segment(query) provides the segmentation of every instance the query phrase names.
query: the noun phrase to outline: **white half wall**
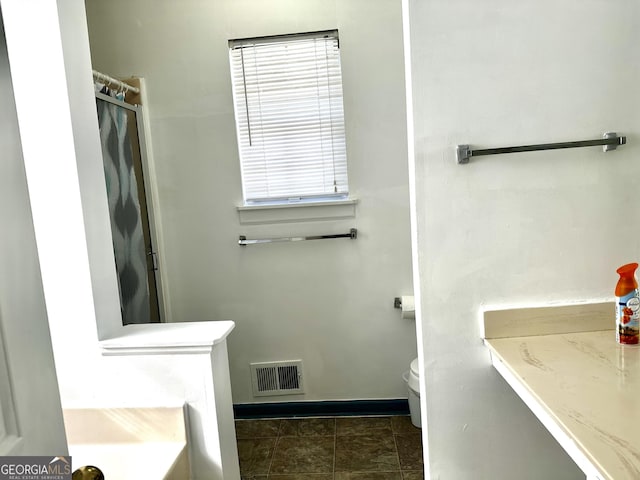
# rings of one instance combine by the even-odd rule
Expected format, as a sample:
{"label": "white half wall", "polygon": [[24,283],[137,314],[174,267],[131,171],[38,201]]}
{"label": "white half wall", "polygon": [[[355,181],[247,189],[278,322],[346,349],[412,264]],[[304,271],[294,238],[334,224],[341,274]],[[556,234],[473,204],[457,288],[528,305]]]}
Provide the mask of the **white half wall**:
{"label": "white half wall", "polygon": [[[145,77],[158,204],[162,221],[164,279],[171,322],[232,319],[236,324],[229,347],[234,402],[393,398],[407,397],[402,375],[416,355],[415,322],[402,320],[393,306],[393,297],[412,293],[401,6],[398,0],[256,0],[170,1],[161,3],[151,0],[86,1],[93,67],[113,76],[138,76]],[[350,185],[352,195],[358,199],[355,218],[326,221],[240,225],[236,207],[243,204],[228,60],[228,39],[337,28],[340,33]],[[303,359],[306,394],[282,397],[252,397],[249,362],[296,359]],[[238,235],[254,238],[348,232],[351,227],[358,227],[358,240],[336,240],[238,247]]]}
{"label": "white half wall", "polygon": [[[481,343],[480,313],[483,308],[513,305],[542,305],[612,298],[617,266],[638,259],[640,238],[637,223],[640,124],[639,67],[635,60],[640,39],[638,2],[624,0],[613,5],[606,1],[485,1],[409,0],[410,11],[419,259],[425,378],[431,479],[574,479],[585,478],[490,365],[489,354]],[[455,145],[468,144],[482,148],[598,138],[607,130],[627,135],[629,144],[605,155],[599,147],[480,157],[463,166],[456,164]]]}

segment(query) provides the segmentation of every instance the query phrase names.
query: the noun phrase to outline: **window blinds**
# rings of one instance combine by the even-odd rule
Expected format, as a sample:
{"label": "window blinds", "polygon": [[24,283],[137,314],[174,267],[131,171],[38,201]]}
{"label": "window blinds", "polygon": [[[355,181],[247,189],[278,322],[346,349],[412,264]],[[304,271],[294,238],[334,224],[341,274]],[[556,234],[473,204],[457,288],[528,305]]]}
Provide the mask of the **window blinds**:
{"label": "window blinds", "polygon": [[245,203],[253,203],[344,196],[348,194],[345,136],[339,45],[337,31],[230,41],[230,57],[236,120]]}

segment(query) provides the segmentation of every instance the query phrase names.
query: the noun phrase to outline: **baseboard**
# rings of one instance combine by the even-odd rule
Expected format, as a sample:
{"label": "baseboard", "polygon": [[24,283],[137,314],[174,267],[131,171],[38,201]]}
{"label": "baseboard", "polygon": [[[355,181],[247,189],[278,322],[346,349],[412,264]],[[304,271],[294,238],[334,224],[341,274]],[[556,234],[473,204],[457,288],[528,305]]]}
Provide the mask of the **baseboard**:
{"label": "baseboard", "polygon": [[365,400],[331,401],[285,402],[238,404],[233,405],[235,419],[278,418],[305,417],[340,416],[410,415],[408,399],[386,399],[384,400]]}

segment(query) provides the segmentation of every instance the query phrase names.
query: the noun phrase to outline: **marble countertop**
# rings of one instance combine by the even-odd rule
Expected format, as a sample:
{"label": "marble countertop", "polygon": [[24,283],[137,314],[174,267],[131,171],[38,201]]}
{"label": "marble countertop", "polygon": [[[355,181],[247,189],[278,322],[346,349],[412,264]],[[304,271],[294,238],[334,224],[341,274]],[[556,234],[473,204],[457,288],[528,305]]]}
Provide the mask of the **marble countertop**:
{"label": "marble countertop", "polygon": [[587,478],[612,480],[639,479],[640,473],[640,347],[617,345],[612,323],[607,319],[610,329],[581,332],[569,331],[562,333],[545,334],[538,331],[531,335],[496,338],[485,338],[485,342],[491,353],[493,365],[497,369],[587,475]]}

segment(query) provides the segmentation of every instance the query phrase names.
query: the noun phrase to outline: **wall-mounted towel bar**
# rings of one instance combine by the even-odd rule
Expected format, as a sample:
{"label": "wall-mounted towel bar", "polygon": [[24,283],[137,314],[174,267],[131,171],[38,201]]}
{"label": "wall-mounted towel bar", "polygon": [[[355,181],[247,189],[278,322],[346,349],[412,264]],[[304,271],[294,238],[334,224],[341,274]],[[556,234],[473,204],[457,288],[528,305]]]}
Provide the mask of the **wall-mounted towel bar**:
{"label": "wall-mounted towel bar", "polygon": [[618,136],[615,132],[608,132],[604,134],[602,139],[544,144],[484,149],[474,149],[469,145],[458,145],[456,149],[458,164],[467,164],[470,158],[477,156],[510,153],[533,151],[595,146],[603,146],[603,151],[615,150],[617,146],[626,144],[626,137],[622,136]]}
{"label": "wall-mounted towel bar", "polygon": [[266,243],[283,242],[303,241],[310,240],[345,238],[349,238],[353,240],[357,238],[357,228],[351,228],[349,233],[341,234],[333,234],[298,237],[285,237],[261,239],[248,239],[244,236],[240,236],[238,243],[241,247],[242,246]]}

